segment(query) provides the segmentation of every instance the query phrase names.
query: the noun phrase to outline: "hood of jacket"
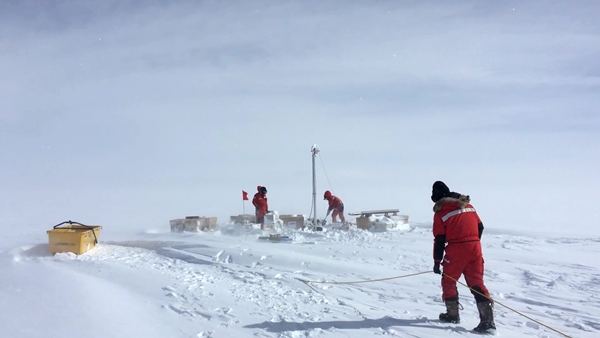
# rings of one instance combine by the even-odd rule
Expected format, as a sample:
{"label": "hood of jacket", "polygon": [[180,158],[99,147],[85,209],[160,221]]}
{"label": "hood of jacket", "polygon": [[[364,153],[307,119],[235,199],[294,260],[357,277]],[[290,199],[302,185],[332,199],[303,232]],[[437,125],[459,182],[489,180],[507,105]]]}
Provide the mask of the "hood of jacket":
{"label": "hood of jacket", "polygon": [[434,204],[433,209],[434,212],[437,212],[441,210],[444,204],[449,203],[458,203],[458,204],[460,208],[465,208],[470,202],[470,197],[467,195],[460,195],[457,197],[445,197],[439,200]]}

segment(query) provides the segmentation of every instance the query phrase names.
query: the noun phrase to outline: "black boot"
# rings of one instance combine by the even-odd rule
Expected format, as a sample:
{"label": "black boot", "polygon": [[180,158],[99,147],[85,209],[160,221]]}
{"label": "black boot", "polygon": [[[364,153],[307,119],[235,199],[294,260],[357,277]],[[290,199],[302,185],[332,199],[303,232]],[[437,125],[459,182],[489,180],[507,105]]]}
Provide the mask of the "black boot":
{"label": "black boot", "polygon": [[493,310],[493,303],[488,300],[477,303],[477,307],[480,315],[480,324],[472,330],[478,333],[492,333],[496,328],[494,321]]}
{"label": "black boot", "polygon": [[445,300],[446,309],[446,313],[441,313],[439,316],[439,320],[443,322],[453,323],[456,324],[460,323],[459,309],[459,305],[458,298],[453,298],[455,299],[449,299]]}

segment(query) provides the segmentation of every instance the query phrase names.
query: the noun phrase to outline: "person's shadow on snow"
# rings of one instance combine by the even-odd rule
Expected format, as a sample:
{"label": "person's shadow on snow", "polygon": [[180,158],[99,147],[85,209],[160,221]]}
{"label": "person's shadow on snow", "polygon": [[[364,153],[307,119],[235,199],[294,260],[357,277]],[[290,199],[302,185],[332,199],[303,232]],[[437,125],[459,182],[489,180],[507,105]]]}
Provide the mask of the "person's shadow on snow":
{"label": "person's shadow on snow", "polygon": [[401,326],[421,327],[429,329],[450,330],[457,332],[467,332],[465,328],[459,327],[452,325],[442,325],[446,323],[438,325],[431,324],[429,318],[411,319],[398,319],[386,316],[378,319],[366,319],[359,321],[334,321],[312,322],[289,322],[285,321],[277,322],[266,322],[244,326],[244,328],[257,329],[264,329],[269,332],[278,333],[289,331],[296,331],[316,329],[328,330],[332,328],[337,329],[353,329],[380,328],[385,330],[395,326]]}

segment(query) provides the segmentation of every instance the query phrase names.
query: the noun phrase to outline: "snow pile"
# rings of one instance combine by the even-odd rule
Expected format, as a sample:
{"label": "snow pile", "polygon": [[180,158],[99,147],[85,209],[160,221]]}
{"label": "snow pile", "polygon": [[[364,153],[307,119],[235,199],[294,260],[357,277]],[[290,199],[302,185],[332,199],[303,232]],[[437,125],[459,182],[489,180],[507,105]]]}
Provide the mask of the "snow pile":
{"label": "snow pile", "polygon": [[401,217],[393,216],[370,216],[369,218],[371,221],[372,226],[370,230],[374,232],[393,231],[410,231],[410,226],[408,222],[405,222],[405,218]]}
{"label": "snow pile", "polygon": [[324,229],[323,234],[325,238],[329,241],[334,242],[372,242],[376,238],[373,233],[364,230],[350,227],[348,230],[338,230],[334,229],[332,230]]}

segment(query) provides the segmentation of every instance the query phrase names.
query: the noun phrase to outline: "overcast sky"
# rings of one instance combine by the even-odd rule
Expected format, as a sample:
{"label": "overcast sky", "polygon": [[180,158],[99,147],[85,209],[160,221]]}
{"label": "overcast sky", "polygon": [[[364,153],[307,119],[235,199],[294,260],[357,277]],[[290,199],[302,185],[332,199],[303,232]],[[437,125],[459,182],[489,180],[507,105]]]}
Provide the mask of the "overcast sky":
{"label": "overcast sky", "polygon": [[[243,211],[241,189],[254,193],[258,184],[269,188],[270,209],[285,213],[309,214],[312,203],[311,146],[316,143],[321,150],[317,163],[319,217],[325,214],[324,190],[330,189],[345,201],[346,211],[397,208],[416,222],[432,221],[431,184],[443,179],[452,189],[469,195],[487,227],[547,231],[573,235],[600,234],[599,181],[600,149],[600,2],[364,1],[0,1],[0,226],[47,226],[69,219],[112,227],[168,227],[168,220],[189,215],[218,216],[221,222]],[[254,211],[246,201],[246,212]]]}

